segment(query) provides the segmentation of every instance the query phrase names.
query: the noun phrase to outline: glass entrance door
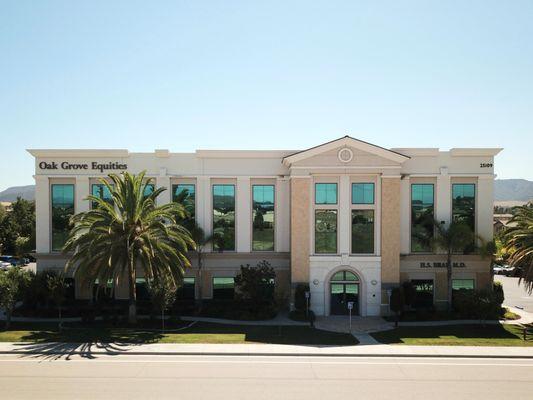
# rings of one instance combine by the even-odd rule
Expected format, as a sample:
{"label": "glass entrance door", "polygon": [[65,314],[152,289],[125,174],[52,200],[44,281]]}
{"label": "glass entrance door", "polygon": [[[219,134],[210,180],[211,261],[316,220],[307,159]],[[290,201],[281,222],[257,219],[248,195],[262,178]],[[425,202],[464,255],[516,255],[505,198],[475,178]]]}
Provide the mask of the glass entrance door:
{"label": "glass entrance door", "polygon": [[352,315],[359,315],[359,283],[331,283],[330,314],[335,315],[349,315],[348,302],[353,302]]}

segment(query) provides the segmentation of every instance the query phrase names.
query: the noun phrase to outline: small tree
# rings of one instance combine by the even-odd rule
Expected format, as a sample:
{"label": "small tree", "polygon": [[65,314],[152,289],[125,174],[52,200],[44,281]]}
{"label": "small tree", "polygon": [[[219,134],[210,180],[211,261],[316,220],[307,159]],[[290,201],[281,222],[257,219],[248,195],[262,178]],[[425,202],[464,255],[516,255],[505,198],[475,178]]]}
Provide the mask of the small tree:
{"label": "small tree", "polygon": [[17,302],[23,299],[24,292],[28,285],[31,277],[29,272],[23,270],[19,267],[13,267],[5,271],[0,271],[0,306],[4,311],[6,315],[6,329],[9,329],[11,324],[11,319],[14,308]]}
{"label": "small tree", "polygon": [[196,245],[196,249],[198,269],[198,307],[200,312],[202,308],[203,296],[203,255],[205,246],[209,243],[213,241],[213,235],[206,235],[205,231],[196,223],[190,230],[192,239]]}
{"label": "small tree", "polygon": [[453,253],[459,253],[464,254],[465,248],[474,242],[475,236],[471,228],[467,224],[459,222],[453,222],[447,227],[436,221],[434,223],[437,233],[432,242],[434,248],[438,250],[439,249],[444,251],[446,255],[447,281],[447,295],[448,311],[452,312],[452,274],[453,270],[452,257]]}
{"label": "small tree", "polygon": [[156,309],[161,315],[162,329],[163,333],[165,329],[165,310],[167,309],[175,302],[176,298],[177,287],[172,279],[166,276],[161,276],[156,279],[150,281],[148,287],[152,303]]}
{"label": "small tree", "polygon": [[404,293],[402,287],[397,287],[392,289],[390,299],[390,309],[396,314],[395,327],[398,327],[398,323],[399,319],[404,307],[405,302],[405,298]]}
{"label": "small tree", "polygon": [[274,269],[267,261],[264,260],[258,263],[256,267],[251,267],[250,265],[242,266],[239,274],[235,277],[236,295],[237,299],[246,303],[253,311],[257,312],[261,310],[265,307],[271,307],[274,303],[274,280],[276,275]]}
{"label": "small tree", "polygon": [[65,301],[66,297],[66,285],[65,278],[63,274],[49,274],[47,277],[47,293],[48,297],[56,306],[58,308],[59,326],[61,329],[61,320],[62,316],[61,312],[62,310],[62,306]]}
{"label": "small tree", "polygon": [[413,285],[411,281],[405,281],[402,285],[402,287],[404,295],[404,301],[405,305],[410,307],[414,305],[416,301],[416,289],[414,285]]}

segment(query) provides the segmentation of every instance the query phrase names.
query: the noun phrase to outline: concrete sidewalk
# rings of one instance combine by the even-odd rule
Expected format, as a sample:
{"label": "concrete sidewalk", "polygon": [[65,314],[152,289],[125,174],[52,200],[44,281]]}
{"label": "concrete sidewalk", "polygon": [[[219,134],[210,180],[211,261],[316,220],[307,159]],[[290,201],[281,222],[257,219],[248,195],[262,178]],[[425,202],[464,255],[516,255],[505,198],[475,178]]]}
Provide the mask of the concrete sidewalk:
{"label": "concrete sidewalk", "polygon": [[376,344],[372,345],[340,346],[319,346],[252,344],[144,344],[138,345],[114,343],[88,343],[84,344],[66,343],[0,343],[0,354],[19,354],[23,357],[41,358],[45,359],[68,358],[76,355],[86,358],[96,358],[100,356],[139,355],[190,355],[245,356],[283,356],[294,357],[298,356],[369,357],[437,357],[460,358],[533,358],[533,347],[494,347],[460,346],[417,346]]}

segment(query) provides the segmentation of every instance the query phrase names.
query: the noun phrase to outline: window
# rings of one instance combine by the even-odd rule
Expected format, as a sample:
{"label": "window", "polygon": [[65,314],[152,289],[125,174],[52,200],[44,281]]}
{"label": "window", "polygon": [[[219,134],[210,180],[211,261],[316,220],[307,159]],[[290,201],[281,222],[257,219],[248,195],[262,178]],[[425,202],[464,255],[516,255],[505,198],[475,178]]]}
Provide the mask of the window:
{"label": "window", "polygon": [[[99,183],[101,184],[92,184],[91,189],[91,194],[94,196],[104,200],[105,201],[110,204],[113,204],[112,194],[111,192],[106,185]],[[91,207],[94,208],[96,207],[96,202],[92,202]]]}
{"label": "window", "polygon": [[352,247],[351,252],[354,254],[374,254],[374,210],[352,210]]}
{"label": "window", "polygon": [[355,273],[348,271],[340,271],[336,273],[335,273],[331,279],[331,281],[352,281],[356,282],[360,280],[359,279]]}
{"label": "window", "polygon": [[414,307],[420,308],[431,307],[433,304],[433,298],[434,284],[432,279],[416,279],[410,281],[415,288],[416,294]]}
{"label": "window", "polygon": [[315,253],[337,253],[337,210],[315,210]]}
{"label": "window", "polygon": [[475,289],[475,283],[474,279],[453,279],[452,282],[452,289],[453,291],[460,290],[465,290],[469,291]]}
{"label": "window", "polygon": [[213,186],[213,232],[215,236],[214,243],[214,249],[219,251],[226,250],[235,251],[235,186],[227,184],[217,184]]}
{"label": "window", "polygon": [[253,229],[252,236],[252,251],[274,251],[274,238],[275,200],[275,189],[273,185],[253,185],[252,189],[253,213],[252,217],[253,219],[252,225]]}
{"label": "window", "polygon": [[234,284],[234,277],[213,277],[213,299],[222,299],[229,300],[234,298],[235,285]]}
{"label": "window", "polygon": [[188,212],[191,218],[194,219],[195,215],[195,184],[177,184],[172,186],[172,201],[182,203],[185,208]]}
{"label": "window", "polygon": [[352,183],[352,204],[374,204],[374,183]]}
{"label": "window", "polygon": [[434,184],[413,184],[411,187],[411,252],[431,252],[431,241],[434,235]]}
{"label": "window", "polygon": [[150,195],[154,192],[155,188],[155,185],[151,183],[145,185],[143,195],[146,197]]}
{"label": "window", "polygon": [[51,204],[52,224],[52,251],[60,251],[66,242],[70,228],[70,218],[74,213],[74,184],[52,184],[51,188],[52,206]]}
{"label": "window", "polygon": [[185,277],[184,279],[183,277],[183,282],[182,286],[178,289],[176,297],[178,298],[176,299],[187,300],[194,300],[195,298],[195,278],[193,277]]}
{"label": "window", "polygon": [[337,183],[315,183],[315,204],[337,204]]}
{"label": "window", "polygon": [[137,300],[143,302],[149,301],[151,300],[150,291],[149,293],[148,283],[147,283],[145,278],[136,278],[136,296]]}
{"label": "window", "polygon": [[475,233],[475,184],[452,184],[452,221],[466,223]]}

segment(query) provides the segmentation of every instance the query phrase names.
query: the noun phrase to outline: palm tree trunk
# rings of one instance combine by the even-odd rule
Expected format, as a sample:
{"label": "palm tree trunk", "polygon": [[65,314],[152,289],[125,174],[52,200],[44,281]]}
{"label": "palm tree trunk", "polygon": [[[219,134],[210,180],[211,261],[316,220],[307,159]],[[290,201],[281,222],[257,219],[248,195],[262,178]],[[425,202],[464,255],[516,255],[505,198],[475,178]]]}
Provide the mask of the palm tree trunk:
{"label": "palm tree trunk", "polygon": [[452,267],[453,269],[452,262],[452,258],[451,253],[452,252],[448,251],[447,256],[447,294],[448,312],[452,312]]}
{"label": "palm tree trunk", "polygon": [[136,305],[136,274],[134,262],[132,257],[129,261],[129,300],[128,321],[130,324],[134,324],[137,322]]}
{"label": "palm tree trunk", "polygon": [[202,308],[203,294],[203,290],[202,263],[202,255],[201,251],[198,251],[198,282],[199,280],[198,289],[198,311],[201,312]]}

